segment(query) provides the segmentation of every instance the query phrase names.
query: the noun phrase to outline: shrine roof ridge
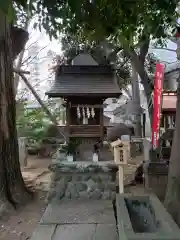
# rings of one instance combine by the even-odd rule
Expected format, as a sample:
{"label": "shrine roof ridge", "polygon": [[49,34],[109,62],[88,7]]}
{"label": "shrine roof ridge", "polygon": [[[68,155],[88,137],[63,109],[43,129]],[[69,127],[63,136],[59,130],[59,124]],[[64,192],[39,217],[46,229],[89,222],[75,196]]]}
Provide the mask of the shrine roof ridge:
{"label": "shrine roof ridge", "polygon": [[56,75],[71,74],[93,74],[108,75],[112,75],[114,72],[115,71],[111,65],[62,65],[58,67],[56,71]]}
{"label": "shrine roof ridge", "polygon": [[93,96],[105,98],[112,97],[120,97],[121,93],[119,86],[117,82],[117,77],[115,71],[111,65],[60,65],[56,71],[55,79],[51,88],[46,94],[50,97],[57,97],[80,96]]}

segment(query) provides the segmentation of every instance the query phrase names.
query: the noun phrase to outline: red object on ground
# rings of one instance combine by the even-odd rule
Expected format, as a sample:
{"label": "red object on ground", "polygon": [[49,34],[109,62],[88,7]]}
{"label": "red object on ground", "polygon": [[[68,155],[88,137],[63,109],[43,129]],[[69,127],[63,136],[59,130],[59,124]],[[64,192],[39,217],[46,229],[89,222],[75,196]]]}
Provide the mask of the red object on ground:
{"label": "red object on ground", "polygon": [[159,63],[157,64],[156,65],[155,77],[154,82],[154,92],[153,107],[153,111],[152,128],[152,143],[153,149],[156,149],[158,147],[159,131],[160,119],[161,113],[162,95],[163,86],[164,74],[164,65]]}

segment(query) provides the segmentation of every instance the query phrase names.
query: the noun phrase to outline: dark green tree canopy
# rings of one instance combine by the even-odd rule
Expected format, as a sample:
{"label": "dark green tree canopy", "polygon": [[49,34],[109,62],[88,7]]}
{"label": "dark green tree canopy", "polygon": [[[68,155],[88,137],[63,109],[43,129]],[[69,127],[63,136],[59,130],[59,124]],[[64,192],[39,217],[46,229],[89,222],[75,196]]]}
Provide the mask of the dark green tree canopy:
{"label": "dark green tree canopy", "polygon": [[[38,14],[38,20],[37,24],[44,27],[51,36],[57,37],[57,33],[60,32],[74,34],[91,38],[103,38],[112,36],[120,41],[121,43],[126,42],[131,43],[138,39],[141,41],[145,38],[150,35],[154,38],[160,38],[165,36],[164,32],[175,24],[175,19],[177,19],[176,8],[179,0],[130,0],[55,0],[16,0],[12,2],[19,8],[26,10],[28,6],[33,15]],[[12,1],[1,1],[0,8],[6,13],[11,14],[10,8]]]}
{"label": "dark green tree canopy", "polygon": [[[82,42],[85,40],[100,42],[104,40],[107,40],[114,45],[123,50],[125,57],[130,58],[131,63],[135,68],[141,79],[149,106],[152,106],[152,95],[152,82],[145,67],[145,60],[148,52],[150,40],[153,39],[158,39],[159,43],[162,43],[163,39],[167,37],[167,33],[175,27],[178,16],[176,10],[179,0],[105,0],[24,0],[10,0],[0,4],[0,8],[9,16],[11,12],[9,9],[12,9],[12,5],[16,6],[15,11],[26,14],[26,12],[36,17],[36,21],[35,26],[43,27],[51,37],[58,38],[58,33],[64,34],[68,36],[75,37]],[[151,116],[151,110],[149,107],[149,113]]]}

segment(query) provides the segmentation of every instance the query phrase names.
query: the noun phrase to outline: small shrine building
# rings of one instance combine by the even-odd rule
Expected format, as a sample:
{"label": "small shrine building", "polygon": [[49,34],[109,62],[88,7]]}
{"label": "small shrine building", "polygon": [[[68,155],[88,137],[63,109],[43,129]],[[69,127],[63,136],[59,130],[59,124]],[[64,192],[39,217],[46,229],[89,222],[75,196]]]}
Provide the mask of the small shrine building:
{"label": "small shrine building", "polygon": [[104,115],[103,116],[104,101],[108,98],[118,98],[121,94],[117,81],[116,74],[111,65],[100,65],[95,61],[91,55],[87,54],[80,54],[74,58],[71,65],[62,65],[57,68],[55,76],[55,80],[50,90],[46,93],[49,98],[63,98],[65,103],[66,111],[66,125],[64,129],[68,141],[74,138],[81,140],[82,144],[87,142],[91,149],[94,143],[99,141],[103,141],[105,136]]}
{"label": "small shrine building", "polygon": [[176,126],[175,125],[176,109],[177,95],[176,91],[164,91],[163,94],[161,114],[161,126],[160,126],[164,133],[167,129],[172,129]]}

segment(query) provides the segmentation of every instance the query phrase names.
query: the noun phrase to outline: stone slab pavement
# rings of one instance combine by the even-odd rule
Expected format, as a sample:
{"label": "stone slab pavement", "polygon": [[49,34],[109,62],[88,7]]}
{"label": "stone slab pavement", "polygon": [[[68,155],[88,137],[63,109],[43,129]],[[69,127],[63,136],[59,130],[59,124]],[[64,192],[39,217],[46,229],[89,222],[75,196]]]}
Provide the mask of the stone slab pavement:
{"label": "stone slab pavement", "polygon": [[118,240],[118,236],[114,214],[113,206],[111,201],[101,200],[65,200],[58,203],[56,202],[49,204],[44,214],[31,239],[32,240],[102,240]]}

